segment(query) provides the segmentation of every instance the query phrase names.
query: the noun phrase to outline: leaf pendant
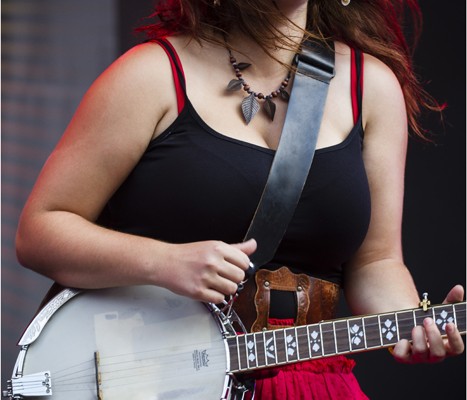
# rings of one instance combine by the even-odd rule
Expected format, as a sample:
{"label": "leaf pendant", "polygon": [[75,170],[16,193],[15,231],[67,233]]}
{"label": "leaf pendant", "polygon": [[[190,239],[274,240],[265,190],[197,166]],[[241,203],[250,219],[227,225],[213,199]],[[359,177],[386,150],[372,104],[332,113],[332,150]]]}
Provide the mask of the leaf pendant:
{"label": "leaf pendant", "polygon": [[272,121],[274,120],[275,113],[276,109],[276,105],[275,104],[270,98],[266,98],[266,99],[263,105],[263,109]]}
{"label": "leaf pendant", "polygon": [[250,95],[244,98],[241,104],[242,112],[247,125],[248,124],[251,123],[250,122],[259,110],[260,106],[253,93],[250,94]]}
{"label": "leaf pendant", "polygon": [[229,83],[227,87],[227,90],[230,91],[237,91],[241,89],[242,87],[242,81],[238,79],[232,79]]}
{"label": "leaf pendant", "polygon": [[245,70],[247,68],[251,66],[251,64],[249,63],[241,62],[237,64],[237,68],[240,70]]}
{"label": "leaf pendant", "polygon": [[282,88],[280,90],[280,95],[283,100],[287,102],[289,101],[290,97],[289,93]]}

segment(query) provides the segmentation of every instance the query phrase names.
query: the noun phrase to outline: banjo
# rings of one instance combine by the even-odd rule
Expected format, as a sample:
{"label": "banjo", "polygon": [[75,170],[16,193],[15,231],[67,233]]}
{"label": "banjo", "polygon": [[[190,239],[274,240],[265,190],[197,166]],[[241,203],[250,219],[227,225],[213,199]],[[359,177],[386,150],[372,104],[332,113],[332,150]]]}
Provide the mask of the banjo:
{"label": "banjo", "polygon": [[10,380],[3,396],[10,399],[99,400],[139,400],[187,399],[200,400],[241,400],[252,387],[241,377],[260,369],[342,354],[354,353],[392,346],[400,339],[410,339],[411,330],[427,317],[432,317],[443,335],[446,323],[453,322],[464,335],[466,328],[466,302],[429,307],[429,302],[425,295],[420,308],[326,321],[309,325],[251,333],[237,333],[239,328],[234,328],[236,316],[212,304],[204,304],[175,294],[163,288],[151,286],[132,286],[118,288],[91,290],[63,289],[43,307],[28,326],[18,344],[21,348]]}

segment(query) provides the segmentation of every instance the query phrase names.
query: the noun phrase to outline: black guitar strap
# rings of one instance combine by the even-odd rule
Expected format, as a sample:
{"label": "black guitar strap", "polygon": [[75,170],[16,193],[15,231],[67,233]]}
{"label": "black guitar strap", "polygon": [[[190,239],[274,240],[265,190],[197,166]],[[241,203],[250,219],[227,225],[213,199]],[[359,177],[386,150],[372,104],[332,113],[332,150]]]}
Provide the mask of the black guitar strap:
{"label": "black guitar strap", "polygon": [[294,213],[312,163],[330,81],[335,76],[334,65],[334,50],[332,44],[308,40],[304,43],[302,51],[297,55],[297,71],[294,80],[285,121],[279,145],[273,161],[269,175],[258,206],[244,240],[254,238],[257,242],[257,250],[250,258],[250,268],[247,272],[247,277],[252,276],[258,268],[264,265],[272,259]]}

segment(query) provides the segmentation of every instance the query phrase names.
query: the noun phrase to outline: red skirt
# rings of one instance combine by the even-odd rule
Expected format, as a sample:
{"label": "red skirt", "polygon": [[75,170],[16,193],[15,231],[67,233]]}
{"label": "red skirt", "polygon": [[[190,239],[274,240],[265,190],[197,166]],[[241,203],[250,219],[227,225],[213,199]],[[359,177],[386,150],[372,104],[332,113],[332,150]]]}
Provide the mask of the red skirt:
{"label": "red skirt", "polygon": [[328,358],[308,361],[276,368],[261,371],[255,374],[255,389],[254,400],[368,400],[367,396],[363,393],[352,371],[356,362],[341,355]]}

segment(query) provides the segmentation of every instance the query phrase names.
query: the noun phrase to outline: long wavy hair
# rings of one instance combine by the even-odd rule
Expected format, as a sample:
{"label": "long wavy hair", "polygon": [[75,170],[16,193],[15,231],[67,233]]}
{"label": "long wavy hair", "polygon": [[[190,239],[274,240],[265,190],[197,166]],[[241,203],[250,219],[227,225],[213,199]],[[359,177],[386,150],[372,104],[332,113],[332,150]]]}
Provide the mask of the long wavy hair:
{"label": "long wavy hair", "polygon": [[[423,109],[440,111],[443,107],[439,105],[423,88],[414,72],[412,60],[413,50],[421,32],[422,22],[421,11],[417,0],[351,0],[350,6],[344,7],[339,0],[309,0],[307,24],[304,36],[324,40],[337,40],[374,56],[389,66],[399,80],[405,98],[409,127],[416,136],[427,139],[427,135],[420,125],[419,118]],[[284,37],[276,27],[290,22],[278,9],[272,0],[160,0],[151,18],[157,18],[154,23],[140,28],[150,39],[179,34],[185,34],[198,41],[205,41],[225,45],[223,37],[227,36],[233,27],[248,35],[273,57],[271,50],[280,46],[293,49],[296,45],[291,39]]]}

